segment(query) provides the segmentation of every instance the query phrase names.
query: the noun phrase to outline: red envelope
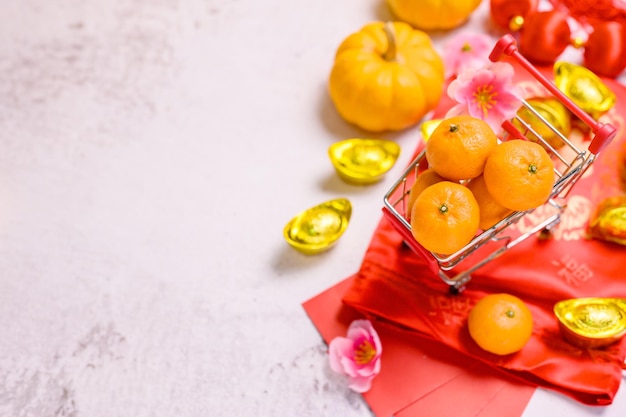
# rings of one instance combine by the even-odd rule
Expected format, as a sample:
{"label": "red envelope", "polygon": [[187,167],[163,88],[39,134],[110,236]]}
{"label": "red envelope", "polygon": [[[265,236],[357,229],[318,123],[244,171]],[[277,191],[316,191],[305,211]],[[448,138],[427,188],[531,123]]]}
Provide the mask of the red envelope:
{"label": "red envelope", "polygon": [[[398,417],[444,417],[448,416],[461,417],[515,416],[522,414],[535,389],[533,385],[513,379],[480,362],[463,355],[434,341],[398,327],[372,318],[375,327],[380,337],[383,348],[381,373],[375,378],[371,389],[362,395],[376,416],[383,417],[394,415]],[[350,277],[304,303],[303,307],[327,343],[336,336],[344,336],[351,321],[364,316],[343,304],[341,300],[347,290],[352,286],[354,277]]]}

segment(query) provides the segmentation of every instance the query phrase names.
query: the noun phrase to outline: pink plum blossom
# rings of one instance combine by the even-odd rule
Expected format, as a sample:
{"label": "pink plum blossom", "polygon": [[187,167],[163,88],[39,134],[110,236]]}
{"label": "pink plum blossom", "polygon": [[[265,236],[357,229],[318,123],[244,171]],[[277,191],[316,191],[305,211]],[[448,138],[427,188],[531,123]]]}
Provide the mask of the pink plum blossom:
{"label": "pink plum blossom", "polygon": [[510,64],[501,62],[489,64],[477,69],[467,69],[460,73],[457,78],[450,83],[447,90],[448,96],[459,104],[450,109],[446,117],[463,114],[467,114],[486,121],[497,134],[501,131],[503,122],[514,117],[521,106],[522,89],[512,82],[514,70]]}
{"label": "pink plum blossom", "polygon": [[453,38],[443,46],[443,58],[446,77],[454,76],[467,69],[472,69],[479,68],[485,65],[488,61],[489,54],[493,43],[487,35],[476,33],[461,33]]}
{"label": "pink plum blossom", "polygon": [[347,337],[337,337],[332,340],[329,345],[329,360],[331,369],[340,374],[346,375],[349,379],[349,388],[357,392],[363,393],[369,390],[373,379],[380,371],[380,361],[382,348],[379,337],[369,320],[355,320],[350,325],[347,332]]}

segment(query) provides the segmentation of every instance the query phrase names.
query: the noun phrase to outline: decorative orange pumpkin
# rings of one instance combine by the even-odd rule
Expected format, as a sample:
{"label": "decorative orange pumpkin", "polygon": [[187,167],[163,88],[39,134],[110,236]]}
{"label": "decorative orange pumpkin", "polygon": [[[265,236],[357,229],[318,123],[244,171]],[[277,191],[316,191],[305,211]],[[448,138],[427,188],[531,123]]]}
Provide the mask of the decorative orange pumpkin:
{"label": "decorative orange pumpkin", "polygon": [[410,24],[416,28],[424,30],[447,30],[455,28],[466,22],[472,13],[480,4],[482,0],[387,0],[387,4],[397,19]]}
{"label": "decorative orange pumpkin", "polygon": [[369,131],[375,132],[401,130],[415,124],[438,104],[443,91],[444,77],[444,66],[440,56],[433,46],[430,37],[425,33],[415,29],[403,22],[375,22],[366,25],[359,31],[348,36],[339,46],[329,80],[329,93],[338,112],[345,120]]}

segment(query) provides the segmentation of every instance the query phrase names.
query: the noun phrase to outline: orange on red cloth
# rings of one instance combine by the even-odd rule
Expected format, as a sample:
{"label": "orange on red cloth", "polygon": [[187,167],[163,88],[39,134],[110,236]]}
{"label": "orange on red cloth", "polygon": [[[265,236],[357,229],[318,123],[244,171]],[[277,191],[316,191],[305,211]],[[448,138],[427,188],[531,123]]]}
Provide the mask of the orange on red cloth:
{"label": "orange on red cloth", "polygon": [[[586,297],[626,297],[626,247],[585,238],[585,223],[596,204],[605,197],[620,192],[617,150],[624,146],[624,125],[622,115],[626,113],[624,88],[611,80],[605,80],[617,96],[617,105],[612,111],[612,122],[619,130],[616,139],[607,147],[570,194],[567,210],[552,240],[540,240],[534,235],[474,273],[465,291],[458,295],[449,295],[445,284],[428,269],[424,260],[404,245],[401,237],[385,218],[380,223],[352,285],[344,295],[343,302],[365,315],[389,322],[431,338],[463,355],[467,355],[528,381],[568,395],[585,404],[605,405],[611,403],[619,387],[626,353],[626,339],[603,349],[581,349],[566,342],[560,334],[557,320],[553,313],[553,304],[564,299]],[[530,341],[520,352],[502,357],[482,351],[472,340],[466,326],[467,313],[484,294],[506,292],[520,297],[530,307],[534,321],[534,330]],[[531,214],[510,228],[512,235],[521,232],[534,220]]]}
{"label": "orange on red cloth", "polygon": [[[475,274],[464,292],[459,295],[449,295],[445,284],[432,274],[416,255],[404,246],[396,232],[385,219],[379,227],[353,284],[343,296],[343,302],[369,317],[375,317],[418,332],[454,349],[460,355],[469,355],[531,382],[565,393],[584,403],[601,405],[611,403],[622,379],[622,366],[626,353],[626,339],[605,349],[587,350],[572,346],[562,338],[552,308],[556,300],[580,296],[626,296],[626,281],[623,277],[624,253],[613,253],[613,258],[592,267],[589,262],[590,256],[569,251],[566,245],[559,245],[558,249],[547,243],[545,249],[531,239],[500,258],[495,266],[487,267],[489,274]],[[467,314],[476,301],[487,293],[507,292],[521,297],[532,311],[534,323],[533,335],[527,345],[518,353],[502,357],[482,351],[471,339],[466,324]],[[593,278],[589,279],[587,271],[593,271]]]}
{"label": "orange on red cloth", "polygon": [[[374,379],[372,387],[363,397],[375,415],[381,417],[478,417],[521,416],[536,387],[507,376],[490,366],[464,355],[414,332],[402,329],[392,324],[373,320],[373,324],[379,335],[383,347],[381,373]],[[364,316],[343,304],[341,298],[353,284],[355,277],[350,277],[303,303],[303,307],[324,339],[328,344],[334,337],[344,336],[351,321]]]}

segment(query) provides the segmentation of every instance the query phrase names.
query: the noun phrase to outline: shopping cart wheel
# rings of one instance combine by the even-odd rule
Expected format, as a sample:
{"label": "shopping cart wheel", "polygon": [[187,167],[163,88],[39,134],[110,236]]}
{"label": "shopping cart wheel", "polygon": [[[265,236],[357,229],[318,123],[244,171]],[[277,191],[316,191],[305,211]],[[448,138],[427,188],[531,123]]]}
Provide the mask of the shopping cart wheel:
{"label": "shopping cart wheel", "polygon": [[449,286],[449,291],[450,295],[459,295],[464,291],[465,287],[464,283],[463,285],[460,286],[452,285]]}
{"label": "shopping cart wheel", "polygon": [[449,283],[449,293],[452,295],[458,295],[462,293],[465,289],[466,288],[466,284],[471,280],[471,275],[470,275],[466,273],[462,273],[455,282]]}

